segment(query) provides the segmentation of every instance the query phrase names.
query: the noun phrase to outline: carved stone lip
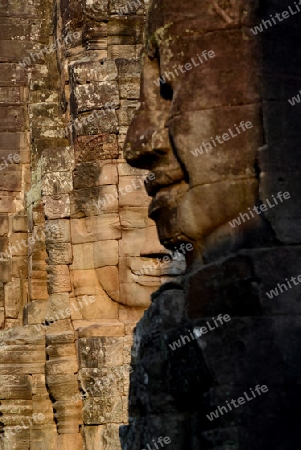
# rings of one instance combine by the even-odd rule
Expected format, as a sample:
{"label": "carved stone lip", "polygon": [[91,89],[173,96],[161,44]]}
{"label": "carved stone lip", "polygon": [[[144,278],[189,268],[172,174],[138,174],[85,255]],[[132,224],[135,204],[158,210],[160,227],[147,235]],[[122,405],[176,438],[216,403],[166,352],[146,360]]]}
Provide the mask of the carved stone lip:
{"label": "carved stone lip", "polygon": [[147,192],[149,196],[154,197],[156,196],[158,192],[162,191],[164,189],[174,185],[178,183],[178,181],[174,182],[175,181],[170,181],[165,184],[159,183],[155,180],[151,183],[145,183],[145,187]]}
{"label": "carved stone lip", "polygon": [[162,169],[158,170],[154,170],[152,171],[155,176],[154,180],[150,180],[145,181],[145,187],[147,192],[150,197],[155,197],[157,193],[163,189],[176,185],[180,184],[184,182],[184,175],[181,168],[176,164],[172,164],[174,165],[167,166]]}
{"label": "carved stone lip", "polygon": [[173,200],[174,195],[172,195],[172,188],[176,185],[172,184],[174,185],[166,186],[157,191],[154,197],[149,206],[148,213],[149,217],[153,219],[155,218],[157,212],[163,208],[167,209],[167,205],[172,203],[172,198]]}
{"label": "carved stone lip", "polygon": [[[152,287],[156,288],[156,287],[160,286],[161,283],[160,278],[161,277],[160,273],[151,274],[147,273],[141,273],[140,274],[138,270],[132,270],[134,269],[130,268],[132,281],[141,286],[148,287]],[[143,266],[142,269],[143,271]]]}
{"label": "carved stone lip", "polygon": [[177,198],[185,192],[189,188],[187,184],[182,180],[168,185],[163,186],[159,186],[153,199],[150,203],[148,213],[150,218],[154,220],[158,211],[163,209],[167,211],[168,208],[176,207],[176,202]]}

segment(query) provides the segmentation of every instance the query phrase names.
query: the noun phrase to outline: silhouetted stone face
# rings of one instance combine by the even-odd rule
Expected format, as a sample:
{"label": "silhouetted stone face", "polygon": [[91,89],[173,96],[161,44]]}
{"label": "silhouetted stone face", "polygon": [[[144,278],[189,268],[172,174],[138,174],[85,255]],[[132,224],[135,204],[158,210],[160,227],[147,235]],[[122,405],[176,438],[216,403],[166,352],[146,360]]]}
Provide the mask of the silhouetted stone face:
{"label": "silhouetted stone face", "polygon": [[154,0],[149,5],[142,62],[141,107],[132,122],[125,141],[125,158],[134,167],[152,170],[157,177],[146,188],[152,200],[148,213],[156,222],[161,243],[171,248],[177,243],[192,243],[193,251],[186,254],[188,269],[181,286],[167,284],[152,295],[152,303],[135,329],[129,404],[130,424],[119,431],[123,450],[160,447],[160,437],[169,436],[171,449],[237,449],[296,448],[300,439],[298,430],[301,368],[298,354],[301,341],[299,300],[300,296],[300,192],[296,181],[300,176],[299,162],[300,129],[298,125],[300,81],[298,77],[301,53],[293,41],[300,38],[298,27],[301,11],[287,2],[252,2],[192,1],[185,5],[180,1]]}
{"label": "silhouetted stone face", "polygon": [[[249,36],[246,27],[256,24],[247,4],[233,9],[229,17],[233,17],[229,24],[221,14],[229,14],[228,8],[220,10],[209,8],[205,1],[199,7],[188,5],[183,18],[182,5],[172,2],[152,2],[150,7],[144,54],[141,94],[141,106],[130,128],[125,147],[126,158],[133,166],[150,168],[157,176],[148,190],[153,197],[150,213],[157,223],[161,242],[169,246],[178,241],[194,241],[195,257],[202,251],[216,246],[216,242],[229,248],[236,244],[237,233],[234,233],[228,221],[255,204],[258,187],[255,165],[258,148],[263,145],[263,134],[260,104],[260,89],[261,73],[259,69],[260,39]],[[161,7],[164,20],[162,25],[154,16]],[[243,28],[237,28],[238,22]]]}

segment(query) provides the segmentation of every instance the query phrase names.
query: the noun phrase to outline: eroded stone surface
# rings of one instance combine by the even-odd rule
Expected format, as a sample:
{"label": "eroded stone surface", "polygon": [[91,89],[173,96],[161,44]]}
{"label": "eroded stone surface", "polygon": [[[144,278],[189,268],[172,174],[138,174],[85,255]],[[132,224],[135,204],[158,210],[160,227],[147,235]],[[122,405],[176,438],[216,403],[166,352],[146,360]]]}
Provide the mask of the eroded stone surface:
{"label": "eroded stone surface", "polygon": [[[119,425],[127,422],[127,396],[129,385],[131,333],[150,301],[151,285],[160,286],[163,280],[159,270],[150,274],[151,284],[129,278],[131,258],[135,256],[135,264],[156,263],[156,258],[165,251],[159,243],[156,234],[152,233],[153,246],[143,253],[144,244],[149,238],[147,211],[149,200],[140,183],[134,184],[148,173],[130,168],[123,158],[122,147],[129,124],[139,104],[140,55],[145,9],[144,1],[134,9],[118,11],[126,6],[125,2],[79,2],[71,0],[55,4],[49,1],[30,4],[9,0],[0,3],[0,161],[0,329],[0,372],[2,388],[1,406],[2,422],[0,449],[32,450],[85,449],[120,450],[118,431]],[[9,432],[26,417],[43,412],[45,419],[15,434]],[[82,344],[91,341],[104,356],[85,353]]]}
{"label": "eroded stone surface", "polygon": [[[200,1],[154,0],[149,4],[142,61],[141,105],[130,126],[125,142],[125,157],[132,166],[152,170],[157,178],[145,188],[153,199],[149,209],[150,215],[156,222],[161,243],[171,249],[177,243],[191,242],[193,250],[186,258],[188,267],[181,284],[168,283],[152,295],[152,303],[135,329],[131,363],[134,369],[131,375],[129,406],[130,423],[119,431],[123,450],[159,447],[160,436],[169,436],[172,449],[257,449],[295,447],[300,440],[296,410],[301,398],[299,383],[301,372],[298,351],[301,342],[299,309],[300,285],[297,281],[300,253],[300,196],[296,181],[300,176],[298,148],[300,144],[299,111],[287,101],[300,90],[292,81],[300,67],[301,51],[289,52],[288,47],[300,33],[297,29],[297,10],[284,13],[288,20],[274,21],[281,9],[278,2],[222,1]],[[229,129],[235,130],[249,120],[251,127],[232,135]],[[265,387],[264,393],[246,398],[257,386]],[[231,319],[221,324],[223,317]]]}

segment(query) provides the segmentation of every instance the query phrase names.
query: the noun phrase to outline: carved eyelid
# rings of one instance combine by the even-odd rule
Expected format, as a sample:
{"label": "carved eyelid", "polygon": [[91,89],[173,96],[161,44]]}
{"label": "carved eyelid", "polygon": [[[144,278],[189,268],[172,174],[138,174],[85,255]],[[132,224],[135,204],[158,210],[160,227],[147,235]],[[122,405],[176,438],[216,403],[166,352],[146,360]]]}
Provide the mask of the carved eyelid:
{"label": "carved eyelid", "polygon": [[134,226],[133,227],[132,222],[123,221],[120,228],[126,230],[135,229],[139,228]]}

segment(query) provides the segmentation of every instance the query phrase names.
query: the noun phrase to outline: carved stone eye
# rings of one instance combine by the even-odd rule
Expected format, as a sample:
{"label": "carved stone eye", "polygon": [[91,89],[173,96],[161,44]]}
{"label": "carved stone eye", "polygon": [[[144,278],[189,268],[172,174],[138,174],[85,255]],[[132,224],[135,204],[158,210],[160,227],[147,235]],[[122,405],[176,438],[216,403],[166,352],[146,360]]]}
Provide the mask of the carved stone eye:
{"label": "carved stone eye", "polygon": [[172,101],[173,97],[173,90],[170,84],[169,83],[165,83],[160,85],[160,93],[161,97],[165,99],[165,100]]}

